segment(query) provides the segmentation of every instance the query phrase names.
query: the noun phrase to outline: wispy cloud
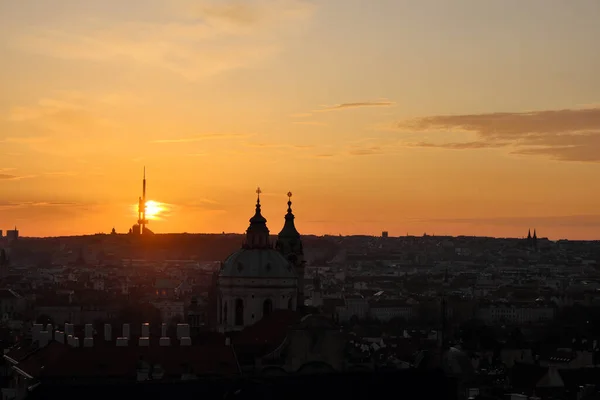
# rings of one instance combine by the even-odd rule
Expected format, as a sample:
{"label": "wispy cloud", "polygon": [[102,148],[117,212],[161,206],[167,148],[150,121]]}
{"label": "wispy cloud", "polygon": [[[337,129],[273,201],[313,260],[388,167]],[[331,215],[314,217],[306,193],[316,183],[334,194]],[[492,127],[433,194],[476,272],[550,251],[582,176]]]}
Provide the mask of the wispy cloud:
{"label": "wispy cloud", "polygon": [[294,149],[301,150],[305,150],[314,148],[314,146],[312,145],[284,144],[286,143],[264,143],[259,142],[255,143],[245,143],[245,146],[250,147],[265,148]]}
{"label": "wispy cloud", "polygon": [[370,146],[366,147],[356,147],[349,150],[348,154],[354,156],[365,156],[383,154],[384,152],[383,148],[379,146]]}
{"label": "wispy cloud", "polygon": [[[105,97],[99,98],[91,96],[86,96],[78,92],[68,91],[58,91],[51,97],[42,98],[32,105],[13,107],[5,117],[8,122],[19,124],[26,124],[32,127],[53,133],[67,135],[71,137],[80,137],[83,131],[88,135],[101,130],[113,129],[116,125],[113,121],[101,115],[100,106],[102,102],[106,103]],[[4,141],[16,143],[34,143],[47,141],[49,137],[42,135],[35,136],[11,137],[4,139]],[[119,96],[116,92],[113,96]]]}
{"label": "wispy cloud", "polygon": [[251,135],[243,134],[204,134],[190,137],[183,138],[179,138],[163,139],[153,140],[152,143],[185,143],[198,142],[206,140],[217,139],[232,139],[248,137]]}
{"label": "wispy cloud", "polygon": [[317,126],[327,126],[327,124],[323,122],[317,121],[295,121],[292,123],[300,125]]}
{"label": "wispy cloud", "polygon": [[396,103],[386,100],[380,101],[368,101],[360,102],[344,103],[328,106],[323,106],[319,109],[312,111],[315,112],[322,112],[337,111],[349,109],[371,107],[387,107],[392,106]]}
{"label": "wispy cloud", "polygon": [[553,110],[517,113],[494,113],[486,114],[431,116],[404,121],[397,124],[397,129],[407,132],[461,132],[475,135],[476,140],[451,143],[442,143],[420,142],[411,145],[423,147],[433,147],[449,149],[471,149],[511,147],[513,154],[534,155],[545,155],[557,160],[568,161],[583,161],[600,162],[600,107],[589,107],[578,109]]}
{"label": "wispy cloud", "polygon": [[412,143],[405,144],[405,147],[419,147],[432,148],[449,149],[460,150],[477,149],[496,148],[509,146],[511,143],[502,142],[490,143],[474,141],[469,142],[440,143],[422,142]]}
{"label": "wispy cloud", "polygon": [[315,157],[318,158],[326,158],[335,157],[335,154],[331,153],[323,153],[319,154],[316,154]]}
{"label": "wispy cloud", "polygon": [[35,177],[38,175],[16,175],[10,174],[0,173],[0,180],[11,181],[21,180]]}
{"label": "wispy cloud", "polygon": [[126,22],[116,23],[99,15],[78,15],[73,17],[90,23],[70,26],[58,25],[32,29],[27,35],[11,38],[11,44],[22,50],[68,60],[78,59],[113,63],[117,65],[126,61],[166,69],[192,80],[196,80],[223,72],[258,64],[278,51],[284,43],[280,38],[312,15],[316,6],[312,1],[290,0],[248,0],[243,2],[231,0],[198,1],[192,0],[174,0],[161,11],[164,23],[142,20],[134,13],[124,16]]}
{"label": "wispy cloud", "polygon": [[33,207],[71,207],[81,205],[77,203],[65,202],[60,202],[38,201],[30,201],[28,202],[0,202],[0,209],[26,208]]}
{"label": "wispy cloud", "polygon": [[11,143],[28,144],[44,142],[49,140],[50,138],[46,136],[24,136],[22,137],[7,137],[3,139],[0,139],[0,143]]}
{"label": "wispy cloud", "polygon": [[76,176],[77,174],[77,172],[71,171],[54,171],[50,172],[45,172],[41,175],[50,176]]}

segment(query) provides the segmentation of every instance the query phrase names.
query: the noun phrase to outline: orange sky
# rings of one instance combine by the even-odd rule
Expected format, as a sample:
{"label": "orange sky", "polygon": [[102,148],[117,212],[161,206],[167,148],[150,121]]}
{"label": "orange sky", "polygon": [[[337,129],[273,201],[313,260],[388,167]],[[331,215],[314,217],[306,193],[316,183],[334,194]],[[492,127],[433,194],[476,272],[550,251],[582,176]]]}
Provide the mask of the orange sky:
{"label": "orange sky", "polygon": [[77,234],[128,230],[137,217],[131,208],[140,194],[142,169],[148,167],[148,198],[168,205],[168,211],[150,225],[155,232],[243,232],[253,211],[256,186],[263,188],[263,210],[275,234],[283,224],[287,191],[292,190],[298,229],[303,233],[377,234],[386,229],[391,235],[422,234],[521,236],[536,227],[541,237],[578,239],[599,237],[600,85],[600,53],[592,51],[600,34],[600,3],[594,1],[564,2],[557,0],[503,1],[381,0],[373,4],[357,0],[223,0],[217,1],[165,0],[97,1],[61,0],[46,2],[0,0],[0,184],[0,230],[18,226],[24,236]]}

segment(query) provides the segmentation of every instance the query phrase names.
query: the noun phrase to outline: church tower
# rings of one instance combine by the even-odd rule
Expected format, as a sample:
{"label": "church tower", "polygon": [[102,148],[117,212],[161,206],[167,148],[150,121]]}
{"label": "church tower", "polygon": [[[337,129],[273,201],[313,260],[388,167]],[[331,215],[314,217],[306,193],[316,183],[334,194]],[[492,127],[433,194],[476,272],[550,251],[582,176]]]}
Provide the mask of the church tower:
{"label": "church tower", "polygon": [[291,207],[292,203],[291,201],[292,193],[288,192],[287,213],[285,216],[285,222],[276,242],[276,249],[287,259],[294,265],[298,278],[298,301],[297,299],[298,308],[302,308],[304,305],[304,271],[305,265],[302,241],[300,235],[295,226],[294,220],[295,218]]}

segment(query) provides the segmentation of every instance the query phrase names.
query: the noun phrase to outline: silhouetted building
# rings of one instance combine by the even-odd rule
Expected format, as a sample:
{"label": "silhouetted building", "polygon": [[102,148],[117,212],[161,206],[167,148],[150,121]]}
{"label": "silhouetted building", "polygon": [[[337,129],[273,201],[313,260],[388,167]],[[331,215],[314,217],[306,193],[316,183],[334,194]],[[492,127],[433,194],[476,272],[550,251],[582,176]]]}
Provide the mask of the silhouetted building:
{"label": "silhouetted building", "polygon": [[298,299],[297,301],[298,309],[302,309],[304,305],[304,286],[305,264],[303,246],[300,234],[297,230],[294,223],[295,217],[292,212],[291,203],[292,192],[288,192],[288,208],[285,217],[285,222],[283,227],[278,236],[276,244],[276,249],[291,263],[295,270],[298,278]]}
{"label": "silhouetted building", "polygon": [[[298,304],[298,277],[293,265],[278,251],[274,249],[270,241],[269,230],[266,224],[267,220],[261,214],[260,196],[261,190],[257,189],[257,199],[254,216],[250,220],[250,225],[246,233],[245,241],[241,249],[233,253],[222,263],[219,273],[217,285],[217,322],[218,330],[222,332],[241,330],[245,327],[252,325],[276,309],[296,310]],[[287,211],[291,215],[291,208]]]}
{"label": "silhouetted building", "polygon": [[16,226],[13,230],[7,230],[6,235],[6,237],[9,242],[15,240],[17,240],[19,236],[19,232]]}

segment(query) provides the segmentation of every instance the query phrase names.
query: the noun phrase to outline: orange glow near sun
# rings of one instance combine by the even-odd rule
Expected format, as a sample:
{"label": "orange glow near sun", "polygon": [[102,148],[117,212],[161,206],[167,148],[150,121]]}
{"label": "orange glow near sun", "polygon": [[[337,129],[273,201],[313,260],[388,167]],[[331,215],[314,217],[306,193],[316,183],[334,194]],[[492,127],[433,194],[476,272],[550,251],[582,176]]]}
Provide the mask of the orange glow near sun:
{"label": "orange glow near sun", "polygon": [[158,219],[161,215],[166,209],[163,204],[152,200],[148,200],[150,201],[146,201],[146,218],[149,219]]}
{"label": "orange glow near sun", "polygon": [[[146,200],[146,219],[151,220],[156,220],[160,219],[164,217],[169,208],[167,204],[152,200]],[[137,216],[138,208],[138,204],[131,206]]]}

